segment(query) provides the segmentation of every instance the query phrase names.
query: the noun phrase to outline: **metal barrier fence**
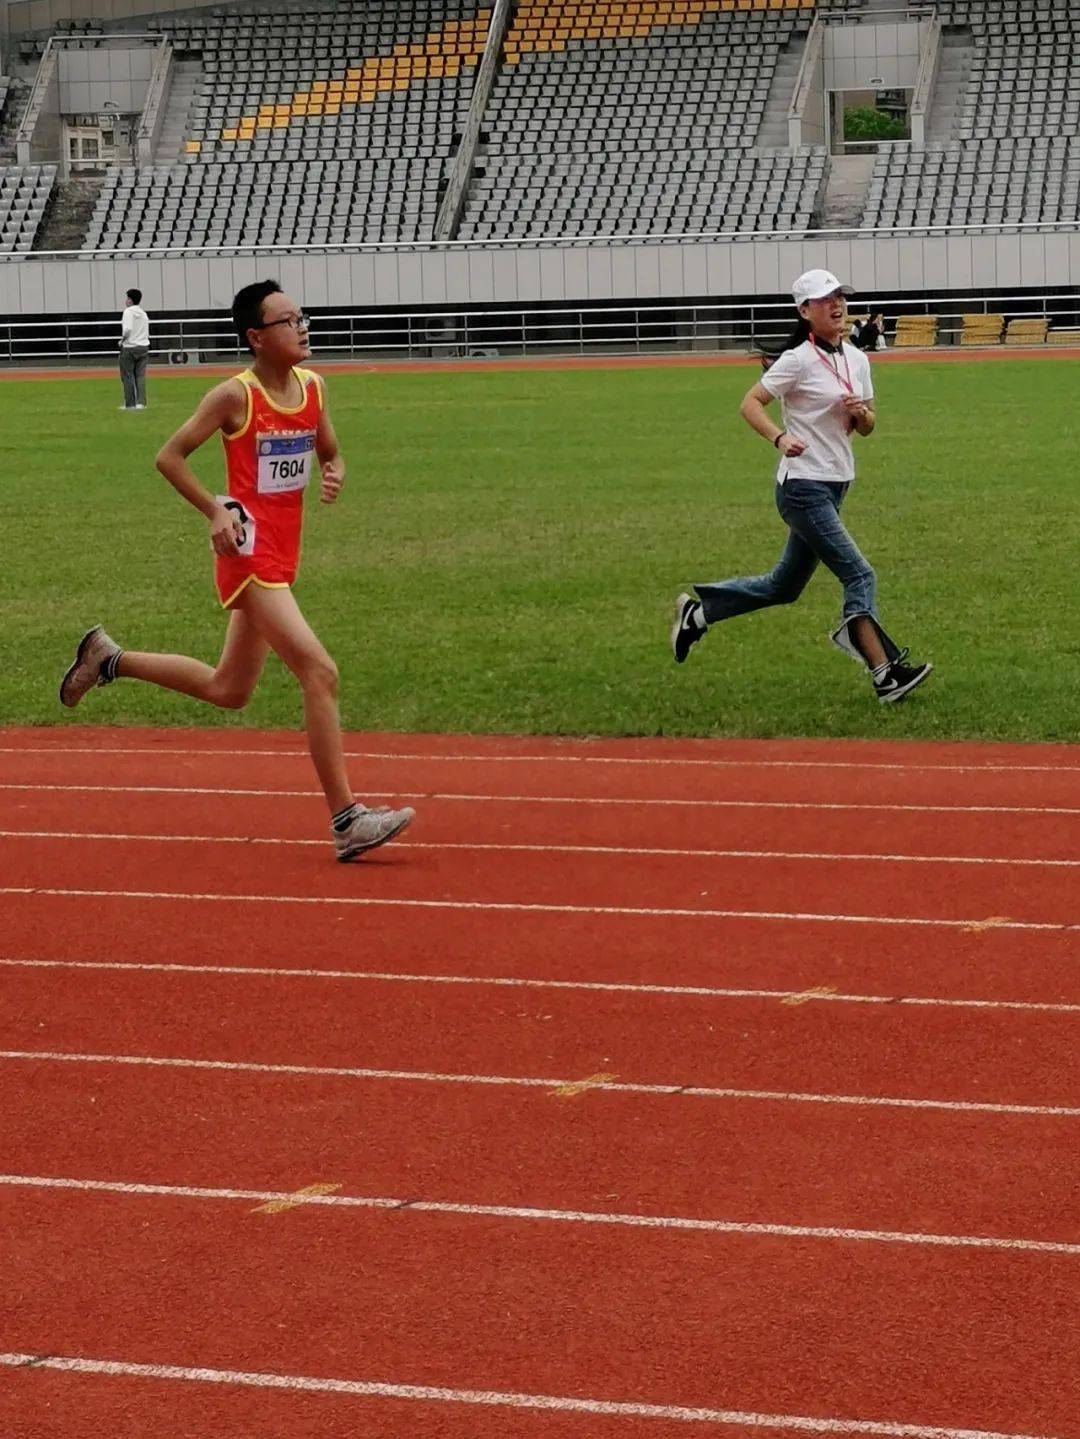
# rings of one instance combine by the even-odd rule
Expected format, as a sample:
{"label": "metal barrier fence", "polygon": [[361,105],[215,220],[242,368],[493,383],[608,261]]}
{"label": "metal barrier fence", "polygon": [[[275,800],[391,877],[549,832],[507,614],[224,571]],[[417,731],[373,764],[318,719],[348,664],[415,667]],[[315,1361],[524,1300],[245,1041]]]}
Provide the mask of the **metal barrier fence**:
{"label": "metal barrier fence", "polygon": [[[665,304],[661,302],[540,308],[510,307],[312,313],[310,320],[313,349],[321,356],[378,360],[401,360],[647,354],[702,354],[736,352],[777,343],[790,331],[795,317],[791,301],[743,301]],[[959,344],[964,314],[1002,313],[1012,318],[1046,319],[1054,329],[1080,328],[1080,297],[1074,292],[1061,294],[938,295],[914,300],[908,295],[876,294],[871,301],[854,300],[852,313],[883,312],[890,340],[900,316],[937,315],[939,345]],[[97,316],[0,320],[0,364],[86,365],[117,358],[119,317]],[[154,314],[150,315],[153,363],[231,362],[242,354],[227,314]]]}

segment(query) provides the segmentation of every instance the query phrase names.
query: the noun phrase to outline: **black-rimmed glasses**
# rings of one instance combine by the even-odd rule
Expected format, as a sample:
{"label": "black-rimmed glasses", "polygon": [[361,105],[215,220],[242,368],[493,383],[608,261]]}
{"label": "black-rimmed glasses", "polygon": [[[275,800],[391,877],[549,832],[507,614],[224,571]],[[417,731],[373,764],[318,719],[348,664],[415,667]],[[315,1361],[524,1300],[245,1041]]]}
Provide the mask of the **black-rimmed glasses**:
{"label": "black-rimmed glasses", "polygon": [[285,325],[290,326],[294,331],[298,332],[309,328],[308,316],[302,314],[286,317],[272,322],[260,323],[250,328],[259,330]]}

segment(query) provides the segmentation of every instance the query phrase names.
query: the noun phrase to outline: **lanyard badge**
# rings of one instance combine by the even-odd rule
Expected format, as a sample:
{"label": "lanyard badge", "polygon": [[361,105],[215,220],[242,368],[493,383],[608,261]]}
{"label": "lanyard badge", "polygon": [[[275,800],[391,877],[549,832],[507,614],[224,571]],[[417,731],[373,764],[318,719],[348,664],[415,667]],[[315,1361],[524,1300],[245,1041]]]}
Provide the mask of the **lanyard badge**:
{"label": "lanyard badge", "polygon": [[845,377],[840,374],[839,361],[831,362],[819,351],[815,336],[811,333],[809,340],[817,358],[829,371],[837,381],[841,389],[854,396],[854,388],[851,381],[849,365],[842,343],[839,352],[843,360]]}

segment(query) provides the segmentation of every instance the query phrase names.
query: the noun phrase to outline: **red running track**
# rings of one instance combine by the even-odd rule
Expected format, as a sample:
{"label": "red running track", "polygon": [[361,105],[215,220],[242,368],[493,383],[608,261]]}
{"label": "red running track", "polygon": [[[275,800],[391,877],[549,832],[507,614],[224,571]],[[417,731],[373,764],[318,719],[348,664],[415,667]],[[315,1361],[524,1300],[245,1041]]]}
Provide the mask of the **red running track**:
{"label": "red running track", "polygon": [[770,1103],[750,1106],[708,1100],[590,1091],[565,1100],[543,1092],[384,1082],[39,1062],[27,1064],[3,1117],[4,1152],[28,1175],[206,1188],[225,1187],[291,1192],[313,1182],[334,1182],[353,1195],[421,1198],[427,1201],[835,1228],[1080,1243],[1074,1198],[1080,1183],[1075,1119],[926,1110],[888,1111]]}
{"label": "red running track", "polygon": [[[530,1224],[426,1214],[302,1209],[271,1217],[251,1214],[251,1205],[50,1192],[26,1197],[0,1194],[0,1222],[20,1235],[5,1276],[6,1293],[16,1301],[22,1352],[123,1356],[130,1361],[607,1399],[822,1418],[848,1417],[1079,1439],[1080,1381],[1064,1356],[1080,1323],[1075,1265],[1043,1255],[824,1245],[818,1241],[569,1227],[558,1232]],[[486,1427],[463,1432],[513,1433],[505,1414]]]}
{"label": "red running track", "polygon": [[[1080,764],[1068,747],[648,744],[354,737],[357,770],[384,792],[484,796],[426,801],[409,844],[340,870],[321,847],[27,836],[26,831],[318,838],[323,821],[297,737],[65,730],[0,736],[4,885],[4,939],[2,1047],[566,1079],[613,1071],[621,1081],[1080,1108],[1073,1030],[1078,1019],[1076,873],[1068,866],[903,865],[899,860],[570,854],[568,844],[1065,860],[1080,857]],[[775,1439],[831,1420],[1077,1439],[1075,1254],[573,1223],[322,1206],[265,1218],[243,1201],[3,1187],[0,1206],[14,1235],[5,1290],[17,1300],[9,1351],[229,1370],[736,1410],[748,1418],[704,1431]],[[286,1190],[329,1180],[354,1195],[1077,1244],[1074,1116],[591,1091],[561,1100],[548,1089],[37,1061],[1,1060],[6,1171],[79,1180]],[[0,1407],[5,1434],[146,1433],[171,1422],[178,1433],[445,1435],[446,1439],[688,1433],[688,1425],[654,1414],[582,1415],[404,1400],[54,1372],[6,1369]],[[139,970],[140,961],[755,988],[768,996],[656,994]],[[784,991],[824,984],[876,996],[1039,1002],[1049,1009],[779,1002]],[[817,911],[834,921],[592,913],[610,907]],[[581,906],[579,913],[348,906],[356,898]],[[542,851],[451,849],[464,829],[493,844],[533,843]],[[277,905],[240,896],[278,893],[339,903]],[[842,924],[849,914],[900,918],[899,926]],[[185,788],[181,794],[130,793],[137,786]],[[1002,918],[1051,929],[995,929]],[[72,960],[132,967],[76,970]],[[291,791],[221,796],[221,788]],[[913,927],[915,918],[976,923]]]}
{"label": "red running track", "polygon": [[250,975],[240,988],[234,976],[116,970],[13,969],[4,976],[7,1013],[2,1050],[140,1056],[568,1081],[607,1071],[627,1083],[991,1104],[1080,1107],[1080,1047],[1074,1043],[1080,1014],[962,1010],[816,1003],[789,1007],[775,1000],[696,1000],[681,996],[554,991],[533,995],[477,988],[373,984],[343,992],[339,981],[310,980],[297,995],[275,979]]}

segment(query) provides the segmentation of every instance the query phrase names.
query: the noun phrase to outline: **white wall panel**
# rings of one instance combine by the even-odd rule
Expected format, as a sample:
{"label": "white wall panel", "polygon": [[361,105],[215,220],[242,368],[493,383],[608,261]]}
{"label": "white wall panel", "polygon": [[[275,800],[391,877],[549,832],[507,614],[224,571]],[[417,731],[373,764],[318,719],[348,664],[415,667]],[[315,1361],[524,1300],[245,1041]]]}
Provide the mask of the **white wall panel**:
{"label": "white wall panel", "polygon": [[683,293],[689,296],[706,296],[709,292],[707,251],[703,245],[681,247],[683,263]]}
{"label": "white wall panel", "polygon": [[939,291],[949,285],[948,273],[948,246],[944,237],[932,236],[922,240],[923,288]]}
{"label": "white wall panel", "polygon": [[586,248],[569,248],[563,251],[563,281],[564,295],[570,299],[586,300],[592,298],[589,285],[589,266]]}
{"label": "white wall panel", "polygon": [[493,253],[489,250],[469,252],[468,259],[469,291],[470,296],[475,295],[477,303],[492,303],[495,298],[493,263]]}
{"label": "white wall panel", "polygon": [[537,299],[561,299],[567,296],[564,275],[564,252],[560,249],[547,248],[539,251],[540,273],[540,287]]}
{"label": "white wall panel", "polygon": [[954,239],[944,241],[947,268],[945,288],[954,289],[972,288],[973,282],[973,262],[971,241],[960,236]]}
{"label": "white wall panel", "polygon": [[797,273],[813,266],[826,266],[867,298],[876,292],[1011,288],[1080,285],[1080,234],[1004,235],[827,240],[717,241],[685,245],[647,244],[363,253],[192,259],[89,260],[0,260],[0,314],[116,312],[125,289],[132,284],[145,290],[147,307],[197,311],[226,310],[236,289],[252,280],[273,277],[305,304],[318,307],[533,302],[785,295]]}
{"label": "white wall panel", "polygon": [[[519,250],[514,250],[516,275],[516,295],[520,297],[526,295],[540,297],[540,265],[539,252],[534,250]],[[615,282],[614,272],[615,268],[615,254],[612,253],[613,286],[615,293],[623,293]]]}
{"label": "white wall panel", "polygon": [[901,285],[900,274],[900,240],[886,238],[868,241],[872,247],[874,271],[876,276],[876,283],[874,288],[880,291],[895,291],[905,287]]}
{"label": "white wall panel", "polygon": [[1011,285],[1017,282],[1012,278],[998,280],[999,276],[1007,271],[1011,273],[1018,269],[1018,262],[1011,265],[1003,265],[1004,245],[1008,237],[975,236],[971,241],[972,263],[972,283],[975,288],[996,288],[1000,285]]}
{"label": "white wall panel", "polygon": [[748,242],[732,245],[731,252],[730,283],[732,292],[742,294],[756,294],[756,265],[755,260],[756,246]]}
{"label": "white wall panel", "polygon": [[636,264],[634,254],[626,247],[613,247],[611,253],[613,294],[617,297],[629,297],[636,294]]}
{"label": "white wall panel", "polygon": [[[494,298],[498,303],[513,303],[518,295],[518,270],[515,253],[495,250],[492,254],[492,263]],[[432,286],[424,285],[425,302],[433,302]],[[445,299],[445,285],[444,292],[441,298]]]}
{"label": "white wall panel", "polygon": [[1048,279],[1047,272],[1045,238],[1042,234],[1023,234],[1018,237],[1018,254],[1020,274],[1020,284],[1025,287],[1045,285]]}
{"label": "white wall panel", "polygon": [[684,256],[688,247],[677,245],[658,246],[658,277],[659,293],[663,295],[694,293],[687,288],[685,273]]}

